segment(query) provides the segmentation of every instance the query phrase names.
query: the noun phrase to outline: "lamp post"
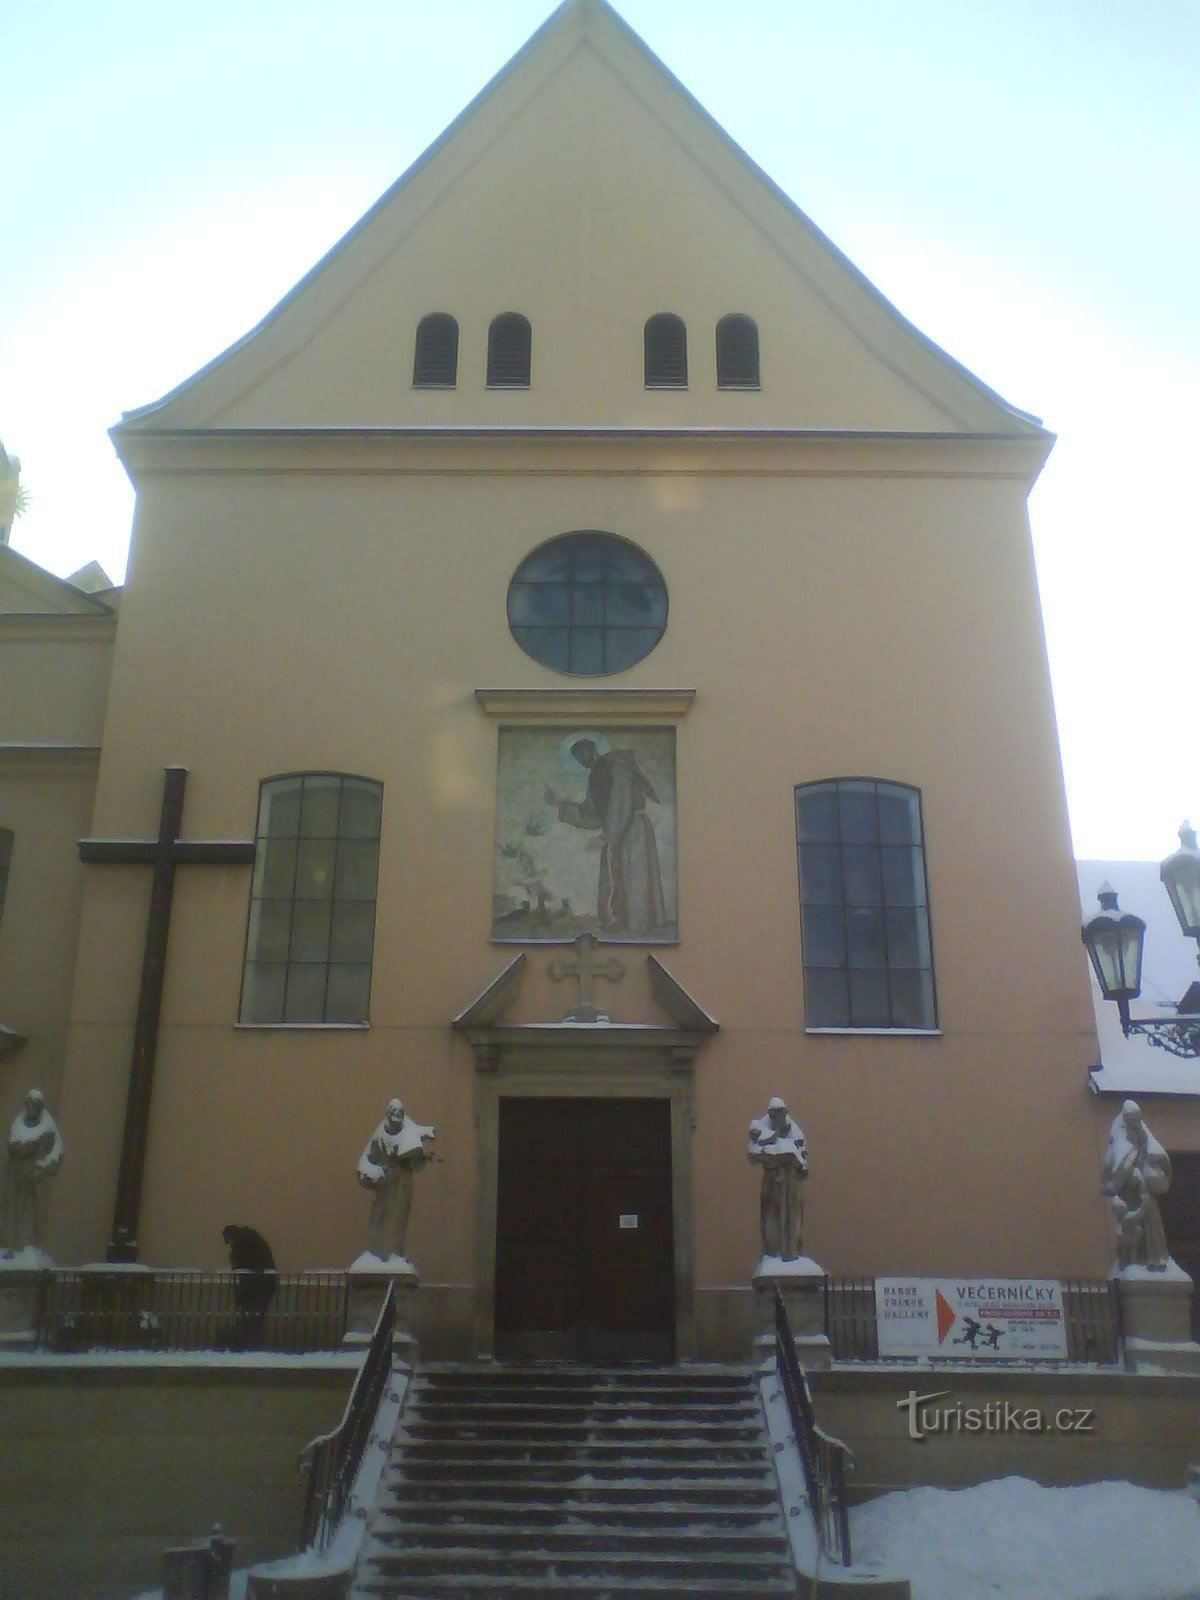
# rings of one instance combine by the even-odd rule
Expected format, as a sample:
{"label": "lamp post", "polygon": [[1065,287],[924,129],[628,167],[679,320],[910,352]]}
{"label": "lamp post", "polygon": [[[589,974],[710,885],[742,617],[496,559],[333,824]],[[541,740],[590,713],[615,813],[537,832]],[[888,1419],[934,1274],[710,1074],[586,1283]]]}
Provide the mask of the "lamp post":
{"label": "lamp post", "polygon": [[[1173,1018],[1133,1018],[1129,1003],[1140,995],[1142,959],[1146,925],[1136,914],[1120,911],[1115,890],[1106,882],[1099,891],[1100,910],[1083,926],[1082,935],[1104,998],[1116,1002],[1125,1036],[1140,1035],[1151,1045],[1183,1058],[1200,1058],[1200,981],[1193,982],[1175,1008]],[[1180,848],[1161,864],[1160,875],[1184,935],[1200,941],[1200,853],[1195,832],[1186,821],[1179,830]]]}

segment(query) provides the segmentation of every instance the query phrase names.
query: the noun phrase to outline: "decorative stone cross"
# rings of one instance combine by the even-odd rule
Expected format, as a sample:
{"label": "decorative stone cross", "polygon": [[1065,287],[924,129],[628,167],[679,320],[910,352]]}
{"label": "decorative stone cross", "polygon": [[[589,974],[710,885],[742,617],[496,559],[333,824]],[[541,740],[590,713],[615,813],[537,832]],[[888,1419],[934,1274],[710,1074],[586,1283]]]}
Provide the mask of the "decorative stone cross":
{"label": "decorative stone cross", "polygon": [[595,958],[598,942],[593,934],[584,933],[575,940],[576,961],[570,962],[556,958],[549,962],[546,969],[550,978],[556,982],[568,977],[577,977],[579,982],[578,1003],[564,1015],[564,1022],[610,1022],[609,1014],[593,1005],[592,986],[594,979],[602,977],[616,983],[627,969],[614,957],[598,963]]}
{"label": "decorative stone cross", "polygon": [[79,856],[84,863],[149,865],[153,868],[138,1006],[135,1024],[112,1236],[107,1253],[108,1262],[133,1262],[137,1260],[137,1235],[153,1080],[176,865],[189,864],[254,864],[256,842],[221,840],[184,841],[179,838],[187,769],[175,765],[164,770],[163,798],[157,839],[84,839],[79,842]]}

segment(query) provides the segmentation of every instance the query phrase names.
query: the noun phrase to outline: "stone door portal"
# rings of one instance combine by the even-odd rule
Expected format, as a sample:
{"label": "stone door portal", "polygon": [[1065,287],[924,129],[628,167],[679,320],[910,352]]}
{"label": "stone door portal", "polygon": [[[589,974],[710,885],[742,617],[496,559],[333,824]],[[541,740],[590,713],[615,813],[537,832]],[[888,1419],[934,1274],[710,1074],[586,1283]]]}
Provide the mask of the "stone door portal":
{"label": "stone door portal", "polygon": [[594,1362],[671,1361],[675,1358],[671,1140],[671,1106],[666,1099],[500,1098],[496,1228],[495,1351],[497,1358]]}

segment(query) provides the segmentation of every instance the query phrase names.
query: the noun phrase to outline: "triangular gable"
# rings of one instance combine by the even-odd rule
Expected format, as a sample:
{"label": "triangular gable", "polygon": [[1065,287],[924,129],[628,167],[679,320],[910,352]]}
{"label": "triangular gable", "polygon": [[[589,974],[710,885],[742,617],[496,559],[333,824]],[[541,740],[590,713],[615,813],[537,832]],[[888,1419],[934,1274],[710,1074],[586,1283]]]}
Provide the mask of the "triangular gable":
{"label": "triangular gable", "polygon": [[110,615],[113,607],[75,587],[69,580],[55,576],[7,545],[0,545],[0,614],[41,615]]}
{"label": "triangular gable", "polygon": [[[738,233],[741,257],[754,250],[749,277],[759,288],[786,265],[795,302],[776,309],[776,411],[765,392],[758,412],[719,410],[722,398],[697,393],[653,414],[664,424],[771,425],[854,431],[938,432],[1043,437],[1036,420],[1010,406],[911,326],[734,143],[603,0],[568,0],[353,229],[248,336],[161,401],[127,415],[114,434],[180,429],[488,424],[496,397],[481,397],[472,412],[461,395],[438,411],[408,389],[412,331],[419,311],[458,307],[415,301],[396,312],[420,273],[413,270],[413,233],[443,247],[441,263],[466,260],[478,280],[495,276],[493,256],[513,224],[512,199],[534,209],[543,190],[538,183],[482,183],[526,127],[533,159],[578,159],[583,185],[599,171],[611,194],[645,184],[654,157],[673,162],[682,187],[702,175],[706,202],[691,209],[712,232],[694,240],[673,234],[668,254],[677,279],[713,269],[708,247],[728,231]],[[581,362],[573,389],[556,395],[544,379],[526,405],[503,410],[504,424],[643,422],[643,416],[589,414]],[[580,98],[605,93],[624,96],[616,122],[639,120],[634,157],[587,169],[587,146],[602,118],[573,115]],[[812,409],[780,416],[777,402],[782,374],[812,370]],[[447,250],[456,199],[474,184],[479,197],[469,222],[478,233]],[[800,352],[782,347],[785,336],[810,323],[818,334]],[[386,359],[391,388],[370,388],[370,367]],[[402,321],[385,356],[379,351],[389,320]],[[838,397],[827,376],[844,372],[847,395]],[[642,195],[636,215],[655,212],[655,197]],[[555,238],[548,233],[546,259],[556,260]],[[853,397],[865,385],[874,391],[862,404]],[[650,309],[675,309],[668,298]]]}

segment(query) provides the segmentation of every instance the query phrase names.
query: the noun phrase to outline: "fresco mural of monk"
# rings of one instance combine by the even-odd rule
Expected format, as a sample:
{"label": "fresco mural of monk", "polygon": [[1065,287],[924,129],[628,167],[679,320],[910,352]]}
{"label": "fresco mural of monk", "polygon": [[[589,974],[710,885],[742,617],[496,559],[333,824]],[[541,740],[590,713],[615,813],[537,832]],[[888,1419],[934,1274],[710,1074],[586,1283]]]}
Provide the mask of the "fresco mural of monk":
{"label": "fresco mural of monk", "polygon": [[614,749],[601,754],[593,740],[583,737],[570,746],[570,753],[589,774],[584,801],[566,801],[547,788],[546,802],[557,806],[558,820],[577,829],[600,832],[601,841],[596,913],[602,933],[626,936],[648,935],[661,929],[667,918],[655,831],[646,809],[647,800],[659,804],[659,797],[631,750]]}

